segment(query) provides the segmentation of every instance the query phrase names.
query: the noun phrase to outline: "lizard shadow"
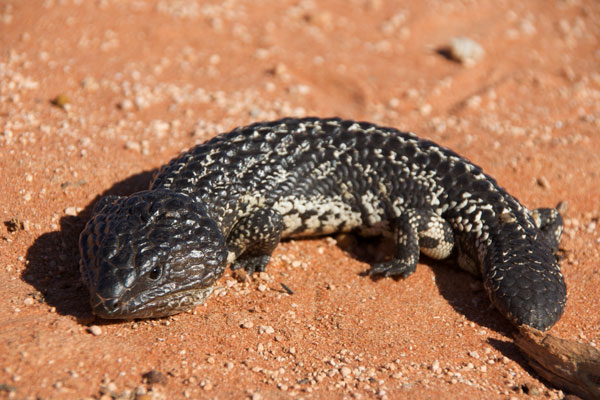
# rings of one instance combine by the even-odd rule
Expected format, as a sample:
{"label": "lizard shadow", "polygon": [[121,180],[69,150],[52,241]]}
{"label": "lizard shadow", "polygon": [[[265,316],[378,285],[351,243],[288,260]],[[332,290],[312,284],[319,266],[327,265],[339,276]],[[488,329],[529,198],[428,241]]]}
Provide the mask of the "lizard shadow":
{"label": "lizard shadow", "polygon": [[[510,337],[514,331],[512,324],[493,307],[480,279],[460,269],[452,256],[447,260],[437,260],[421,255],[417,268],[429,267],[433,272],[436,285],[440,293],[456,312],[463,315],[466,319],[476,324]],[[389,241],[379,238],[365,238],[352,235],[354,238],[341,237],[337,245],[357,260],[371,264],[391,258],[393,251],[393,244]],[[393,277],[400,284],[411,284],[409,275],[407,278]],[[373,276],[367,271],[361,275],[367,276],[376,281],[387,278],[381,276]]]}
{"label": "lizard shadow", "polygon": [[448,302],[453,307],[455,311],[463,315],[470,321],[476,324],[510,337],[514,331],[513,325],[493,306],[483,285],[482,281],[469,273],[460,269],[455,261],[445,261],[433,260],[425,257],[424,263],[432,268],[435,278],[435,282],[441,294]]}
{"label": "lizard shadow", "polygon": [[[108,195],[128,195],[141,190],[147,189],[152,177],[156,170],[140,172],[117,183],[96,197],[82,210],[75,216],[62,216],[59,222],[60,226],[59,230],[40,235],[28,249],[26,255],[26,267],[21,275],[21,279],[35,288],[33,295],[38,301],[45,303],[54,308],[55,312],[61,315],[70,315],[74,317],[81,323],[89,323],[95,319],[88,301],[89,296],[88,291],[81,280],[79,269],[79,235],[92,214],[94,204],[102,197]],[[101,322],[111,323],[109,320]]]}

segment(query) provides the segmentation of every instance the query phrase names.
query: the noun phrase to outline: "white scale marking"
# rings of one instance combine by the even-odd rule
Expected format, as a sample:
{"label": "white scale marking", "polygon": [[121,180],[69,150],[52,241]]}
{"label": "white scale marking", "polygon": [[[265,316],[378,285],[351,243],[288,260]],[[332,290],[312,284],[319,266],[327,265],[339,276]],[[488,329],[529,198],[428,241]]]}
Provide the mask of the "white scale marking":
{"label": "white scale marking", "polygon": [[[320,229],[325,233],[331,233],[337,231],[340,226],[343,226],[345,230],[349,230],[362,226],[362,219],[360,213],[352,211],[349,205],[344,202],[338,195],[334,197],[324,198],[319,197],[311,199],[291,197],[283,198],[278,201],[273,205],[273,209],[279,211],[282,215],[285,226],[284,235],[288,235],[302,227],[307,228],[300,234],[312,234]],[[301,215],[309,211],[316,211],[316,215],[312,215],[307,219],[303,221]],[[321,217],[325,217],[322,221]]]}

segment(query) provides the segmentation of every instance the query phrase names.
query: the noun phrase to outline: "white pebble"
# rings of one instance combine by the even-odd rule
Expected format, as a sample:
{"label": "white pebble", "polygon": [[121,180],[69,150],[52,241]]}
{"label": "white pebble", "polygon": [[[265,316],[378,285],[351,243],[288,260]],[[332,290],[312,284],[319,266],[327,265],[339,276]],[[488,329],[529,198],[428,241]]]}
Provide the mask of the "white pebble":
{"label": "white pebble", "polygon": [[242,328],[248,329],[251,329],[254,325],[255,324],[251,321],[245,321],[241,324]]}
{"label": "white pebble", "polygon": [[134,107],[134,103],[129,99],[125,99],[121,101],[118,106],[119,108],[125,111],[129,111],[133,109]]}
{"label": "white pebble", "polygon": [[73,206],[72,206],[65,208],[65,210],[64,211],[67,216],[76,216],[77,214],[77,208]]}
{"label": "white pebble", "polygon": [[483,47],[473,40],[466,37],[455,37],[450,40],[449,48],[450,56],[457,61],[467,66],[475,64],[478,61],[484,57],[485,53]]}
{"label": "white pebble", "polygon": [[343,377],[347,377],[351,375],[351,369],[345,366],[341,368],[340,369],[340,373]]}
{"label": "white pebble", "polygon": [[95,325],[91,325],[88,329],[89,332],[95,336],[98,336],[102,334],[102,330],[99,326]]}
{"label": "white pebble", "polygon": [[276,331],[270,326],[265,326],[261,325],[260,327],[259,325],[259,334],[263,334],[264,333],[268,334],[272,334]]}

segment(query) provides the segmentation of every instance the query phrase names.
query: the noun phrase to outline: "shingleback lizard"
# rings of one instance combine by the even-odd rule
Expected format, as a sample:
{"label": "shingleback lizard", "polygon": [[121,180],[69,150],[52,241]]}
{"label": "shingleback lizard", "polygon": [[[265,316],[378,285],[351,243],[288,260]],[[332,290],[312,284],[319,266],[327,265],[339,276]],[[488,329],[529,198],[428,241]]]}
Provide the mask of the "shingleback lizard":
{"label": "shingleback lizard", "polygon": [[437,260],[455,256],[459,267],[481,277],[492,304],[513,323],[547,331],[561,316],[566,302],[566,287],[555,255],[562,231],[562,218],[556,208],[526,209],[481,169],[456,153],[409,133],[364,122],[314,118],[288,119],[245,126],[217,136],[177,157],[161,169],[148,190],[125,197],[108,195],[96,203],[93,216],[80,236],[81,274],[89,289],[94,313],[101,317],[123,319],[161,317],[185,311],[205,301],[228,264],[251,272],[263,271],[280,239],[349,232],[365,235],[391,234],[396,246],[392,259],[371,266],[370,274],[406,277],[415,271],[420,252]]}

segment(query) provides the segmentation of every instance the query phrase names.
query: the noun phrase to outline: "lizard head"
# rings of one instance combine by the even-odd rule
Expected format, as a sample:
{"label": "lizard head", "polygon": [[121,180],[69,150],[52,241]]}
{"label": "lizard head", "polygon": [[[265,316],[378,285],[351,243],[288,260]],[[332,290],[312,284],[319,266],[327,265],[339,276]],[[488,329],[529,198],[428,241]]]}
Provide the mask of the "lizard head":
{"label": "lizard head", "polygon": [[226,263],[226,251],[225,240],[216,223],[197,202],[185,195],[162,189],[139,192],[127,197],[109,196],[102,198],[95,206],[93,216],[80,235],[80,269],[83,280],[90,292],[91,305],[95,314],[103,318],[125,319],[163,317],[188,310],[205,301],[212,292],[213,284],[223,273]]}

